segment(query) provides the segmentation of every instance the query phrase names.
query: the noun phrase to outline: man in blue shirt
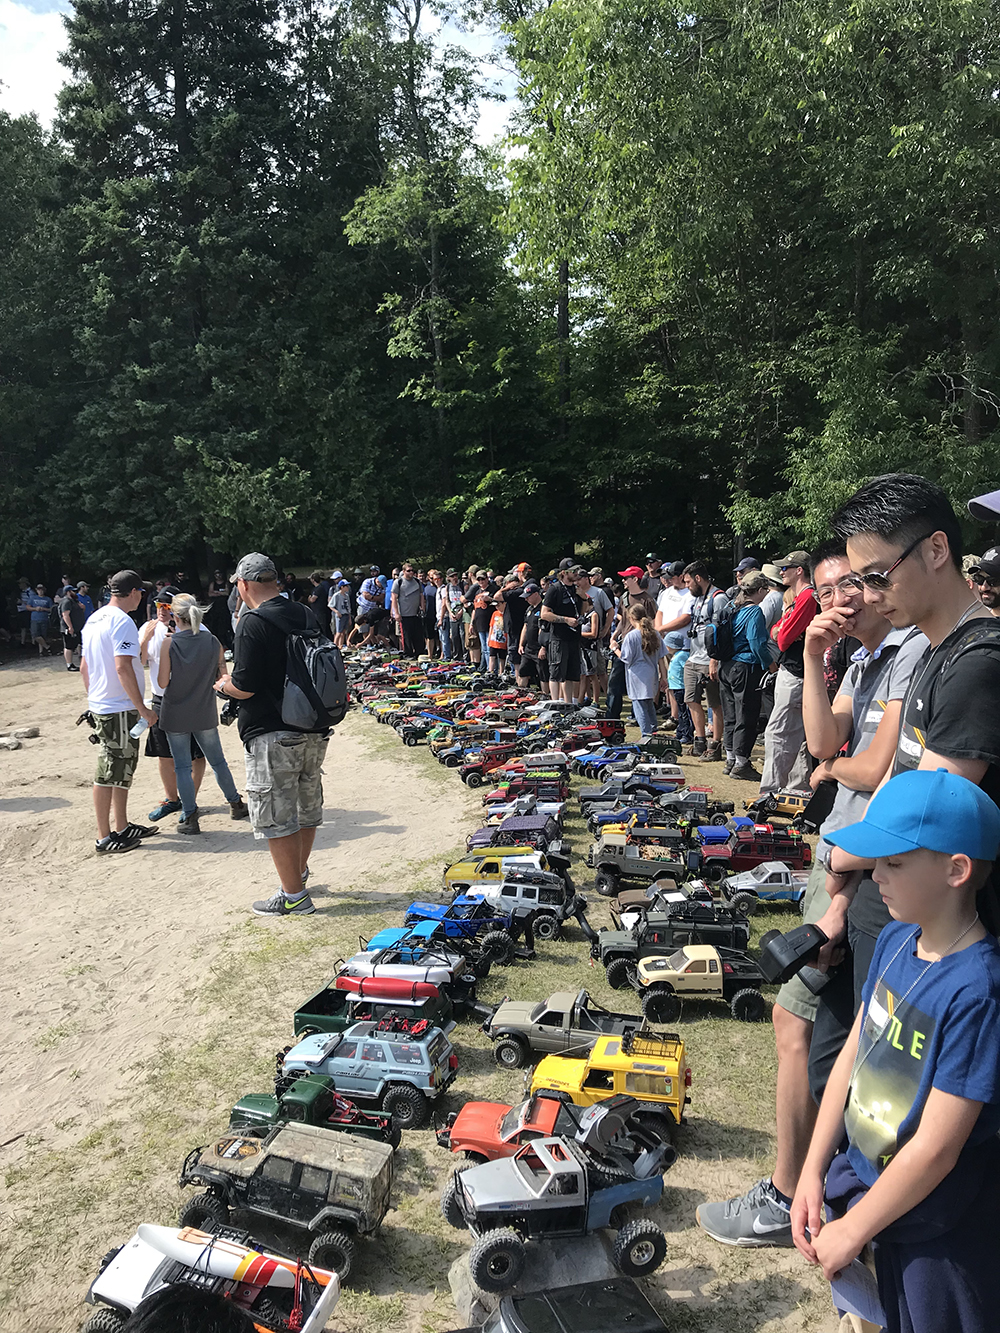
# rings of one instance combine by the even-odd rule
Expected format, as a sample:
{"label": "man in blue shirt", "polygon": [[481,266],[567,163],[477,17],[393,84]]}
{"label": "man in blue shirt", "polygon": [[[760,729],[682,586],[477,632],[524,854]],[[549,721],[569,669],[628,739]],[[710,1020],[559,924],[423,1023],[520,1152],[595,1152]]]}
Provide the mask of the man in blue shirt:
{"label": "man in blue shirt", "polygon": [[53,599],[47,596],[44,585],[38,584],[34,591],[27,591],[22,596],[21,605],[30,611],[30,631],[32,642],[38,646],[40,657],[53,654],[48,642],[50,614],[53,608]]}

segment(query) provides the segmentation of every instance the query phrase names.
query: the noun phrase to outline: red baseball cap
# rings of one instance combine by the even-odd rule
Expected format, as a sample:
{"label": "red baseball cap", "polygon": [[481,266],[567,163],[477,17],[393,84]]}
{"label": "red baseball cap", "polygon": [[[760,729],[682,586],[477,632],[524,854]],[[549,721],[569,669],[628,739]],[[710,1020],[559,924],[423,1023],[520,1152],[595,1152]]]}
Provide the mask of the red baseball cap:
{"label": "red baseball cap", "polygon": [[619,576],[625,578],[642,578],[645,574],[645,570],[635,565],[633,565],[622,571],[619,571]]}

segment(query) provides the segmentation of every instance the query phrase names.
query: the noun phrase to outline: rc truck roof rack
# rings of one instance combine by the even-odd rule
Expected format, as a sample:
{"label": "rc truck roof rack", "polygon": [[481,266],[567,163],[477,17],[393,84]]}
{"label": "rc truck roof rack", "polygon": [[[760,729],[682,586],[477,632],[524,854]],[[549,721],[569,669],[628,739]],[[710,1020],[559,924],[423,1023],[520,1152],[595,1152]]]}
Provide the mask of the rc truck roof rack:
{"label": "rc truck roof rack", "polygon": [[659,1033],[644,1029],[636,1030],[626,1029],[621,1040],[621,1049],[624,1054],[631,1056],[647,1056],[662,1059],[665,1055],[665,1047],[681,1042],[680,1034],[672,1033]]}

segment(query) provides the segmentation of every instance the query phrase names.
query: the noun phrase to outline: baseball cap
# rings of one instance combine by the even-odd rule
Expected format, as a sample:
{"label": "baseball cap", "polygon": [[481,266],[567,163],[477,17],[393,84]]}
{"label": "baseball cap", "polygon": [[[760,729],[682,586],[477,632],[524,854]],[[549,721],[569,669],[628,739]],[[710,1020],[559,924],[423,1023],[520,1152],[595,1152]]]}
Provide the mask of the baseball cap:
{"label": "baseball cap", "polygon": [[516,565],[516,572],[522,575],[531,572],[531,567],[529,563],[525,562],[521,562]]}
{"label": "baseball cap", "polygon": [[972,567],[972,572],[982,572],[992,577],[1000,574],[1000,547],[991,547],[984,554],[975,561]]}
{"label": "baseball cap", "polygon": [[111,594],[117,596],[126,596],[136,590],[148,590],[152,588],[152,583],[144,581],[135,570],[122,570],[109,577],[108,584]]}
{"label": "baseball cap", "polygon": [[458,574],[458,570],[452,567],[448,569],[446,573],[446,577],[454,576]]}
{"label": "baseball cap", "polygon": [[992,522],[1000,517],[1000,489],[969,500],[967,507],[972,516],[983,521]]}
{"label": "baseball cap", "polygon": [[258,552],[253,552],[241,558],[234,573],[229,582],[234,583],[239,579],[249,582],[271,582],[277,580],[277,571],[272,559]]}
{"label": "baseball cap", "polygon": [[541,590],[537,582],[529,581],[524,586],[520,594],[522,598],[526,598],[534,593],[540,593]]}
{"label": "baseball cap", "polygon": [[648,563],[649,562],[659,561],[660,557],[653,553],[647,553],[644,560]]}
{"label": "baseball cap", "polygon": [[783,588],[783,584],[781,579],[780,570],[776,564],[763,564],[761,572],[768,581],[777,588]]}
{"label": "baseball cap", "polygon": [[872,798],[863,820],[823,836],[832,844],[864,859],[875,859],[923,849],[954,855],[961,853],[978,860],[994,861],[1000,848],[1000,810],[983,790],[967,779],[942,768],[935,770],[914,770],[896,775]]}
{"label": "baseball cap", "polygon": [[800,566],[808,569],[810,562],[810,556],[808,552],[801,549],[797,549],[792,551],[789,555],[775,562],[779,567]]}
{"label": "baseball cap", "polygon": [[338,587],[349,586],[349,580],[341,578],[338,582]]}
{"label": "baseball cap", "polygon": [[589,570],[589,574],[592,579],[603,579],[604,575],[603,569],[600,567],[594,567]]}
{"label": "baseball cap", "polygon": [[372,565],[368,568],[370,569],[370,573],[377,574],[381,571],[377,565]]}
{"label": "baseball cap", "polygon": [[627,578],[639,578],[644,576],[645,571],[637,565],[631,565],[624,570],[618,571],[620,577]]}
{"label": "baseball cap", "polygon": [[78,591],[77,585],[67,584],[63,586],[65,592]]}
{"label": "baseball cap", "polygon": [[385,575],[379,574],[376,580],[377,584],[381,587],[387,586],[387,579]]}
{"label": "baseball cap", "polygon": [[671,577],[678,577],[682,576],[685,568],[684,562],[679,560],[671,563],[669,567],[669,573]]}
{"label": "baseball cap", "polygon": [[168,585],[157,591],[154,599],[157,604],[167,604],[171,603],[174,596],[180,595],[180,590],[176,587],[172,585]]}
{"label": "baseball cap", "polygon": [[576,565],[576,561],[572,558],[567,557],[561,560],[558,565],[558,571],[564,571],[572,568]]}
{"label": "baseball cap", "polygon": [[760,569],[760,564],[754,557],[744,557],[736,567],[735,572],[740,573],[744,572],[749,569]]}

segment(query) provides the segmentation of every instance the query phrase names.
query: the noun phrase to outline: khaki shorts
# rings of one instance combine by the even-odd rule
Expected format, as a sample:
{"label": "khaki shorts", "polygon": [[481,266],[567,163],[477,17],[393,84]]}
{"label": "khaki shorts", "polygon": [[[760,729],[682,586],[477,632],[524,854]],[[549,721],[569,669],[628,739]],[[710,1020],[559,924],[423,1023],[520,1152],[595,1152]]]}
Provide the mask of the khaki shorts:
{"label": "khaki shorts", "polygon": [[257,839],[278,838],[293,835],[303,828],[318,827],[323,821],[322,764],[330,738],[325,735],[279,730],[256,737],[245,743],[246,787],[251,826]]}
{"label": "khaki shorts", "polygon": [[693,663],[688,660],[684,666],[684,702],[701,704],[703,696],[707,697],[708,706],[714,711],[721,710],[721,698],[719,682],[710,678],[708,665]]}
{"label": "khaki shorts", "polygon": [[[794,976],[779,989],[775,1003],[789,1012],[809,1022],[815,1021],[819,998],[808,990],[798,976]],[[826,867],[816,860],[811,869],[803,902],[803,923],[817,922],[825,913],[830,902],[826,889]]]}
{"label": "khaki shorts", "polygon": [[136,710],[112,714],[93,714],[94,726],[100,745],[94,782],[96,786],[127,789],[131,786],[139,755],[139,740],[130,736],[130,730],[140,719]]}

